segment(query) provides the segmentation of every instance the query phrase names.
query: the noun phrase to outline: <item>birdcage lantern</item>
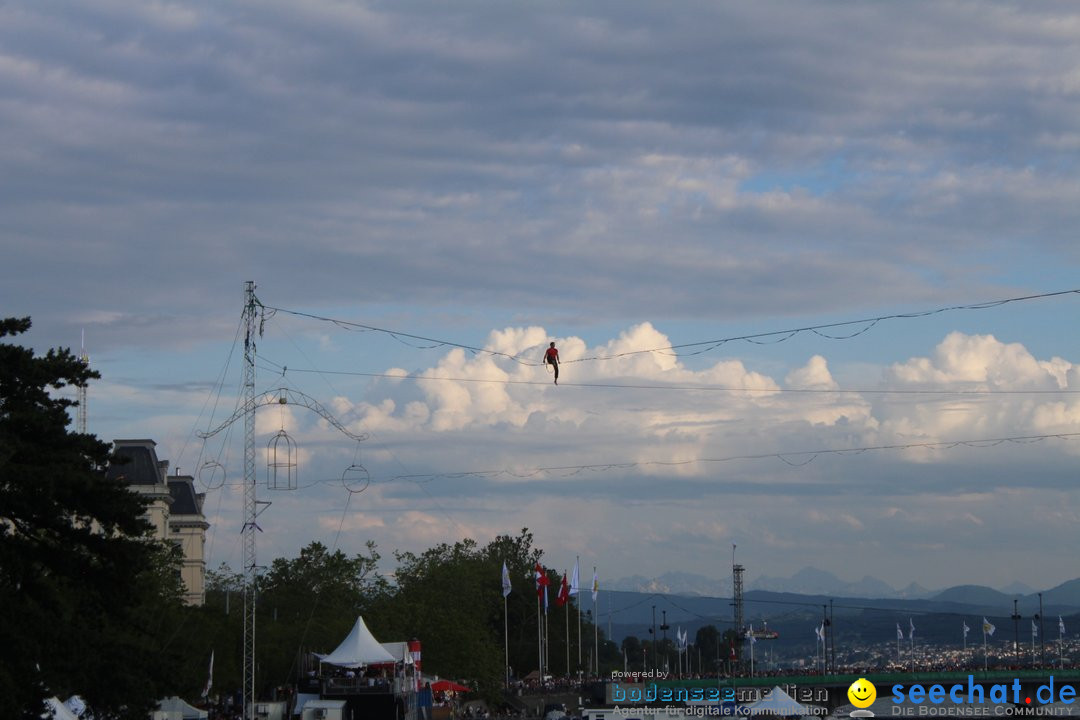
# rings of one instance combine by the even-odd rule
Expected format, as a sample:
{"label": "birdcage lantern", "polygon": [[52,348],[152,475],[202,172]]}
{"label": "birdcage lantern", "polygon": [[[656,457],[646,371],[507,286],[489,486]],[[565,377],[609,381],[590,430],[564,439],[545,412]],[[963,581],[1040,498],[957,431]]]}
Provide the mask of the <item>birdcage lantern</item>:
{"label": "birdcage lantern", "polygon": [[297,449],[295,443],[283,428],[272,437],[267,446],[267,487],[272,490],[295,490],[297,486]]}

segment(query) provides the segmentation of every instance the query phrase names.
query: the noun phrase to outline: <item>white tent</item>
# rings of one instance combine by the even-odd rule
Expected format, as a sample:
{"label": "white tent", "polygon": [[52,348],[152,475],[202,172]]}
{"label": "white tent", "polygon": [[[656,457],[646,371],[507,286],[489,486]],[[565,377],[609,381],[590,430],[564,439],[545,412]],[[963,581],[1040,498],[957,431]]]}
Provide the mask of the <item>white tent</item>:
{"label": "white tent", "polygon": [[352,630],[342,643],[331,653],[325,656],[320,656],[321,662],[337,666],[354,668],[366,665],[382,663],[394,663],[395,659],[373,636],[365,625],[363,618],[359,616]]}
{"label": "white tent", "polygon": [[811,710],[805,705],[798,702],[777,685],[762,699],[749,705],[748,709],[751,715],[768,713],[772,715],[784,717],[796,716],[800,717],[811,714]]}
{"label": "white tent", "polygon": [[205,720],[208,716],[208,711],[198,709],[176,696],[172,696],[159,701],[159,709],[164,712],[173,713],[179,713],[183,720]]}
{"label": "white tent", "polygon": [[62,703],[58,698],[53,697],[46,700],[47,713],[41,717],[46,718],[51,718],[54,720],[78,720],[78,716]]}
{"label": "white tent", "polygon": [[411,655],[409,651],[407,642],[391,642],[389,643],[381,643],[381,646],[393,656],[397,662],[411,662]]}

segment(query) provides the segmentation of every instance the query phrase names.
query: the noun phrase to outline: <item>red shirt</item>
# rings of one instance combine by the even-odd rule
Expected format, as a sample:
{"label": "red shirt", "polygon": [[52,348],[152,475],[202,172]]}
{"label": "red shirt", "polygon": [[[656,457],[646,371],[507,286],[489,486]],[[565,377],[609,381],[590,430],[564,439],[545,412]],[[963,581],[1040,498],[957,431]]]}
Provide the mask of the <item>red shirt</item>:
{"label": "red shirt", "polygon": [[546,361],[550,364],[558,361],[558,352],[557,348],[549,347],[546,351]]}

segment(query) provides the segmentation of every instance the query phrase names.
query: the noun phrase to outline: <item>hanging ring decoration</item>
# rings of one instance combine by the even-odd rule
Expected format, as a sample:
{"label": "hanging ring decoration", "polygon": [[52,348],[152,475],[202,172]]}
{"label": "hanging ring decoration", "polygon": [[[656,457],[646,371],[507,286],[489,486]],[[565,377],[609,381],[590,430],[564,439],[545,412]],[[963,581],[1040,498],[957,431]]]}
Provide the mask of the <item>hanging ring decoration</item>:
{"label": "hanging ring decoration", "polygon": [[[226,471],[223,465],[214,460],[208,460],[201,465],[198,472],[198,477],[200,482],[207,491],[211,491],[219,489],[224,486],[226,477]],[[220,482],[215,481],[220,475]]]}
{"label": "hanging ring decoration", "polygon": [[370,474],[363,465],[355,463],[345,469],[342,475],[342,483],[345,489],[351,494],[358,494],[367,489],[370,484]]}

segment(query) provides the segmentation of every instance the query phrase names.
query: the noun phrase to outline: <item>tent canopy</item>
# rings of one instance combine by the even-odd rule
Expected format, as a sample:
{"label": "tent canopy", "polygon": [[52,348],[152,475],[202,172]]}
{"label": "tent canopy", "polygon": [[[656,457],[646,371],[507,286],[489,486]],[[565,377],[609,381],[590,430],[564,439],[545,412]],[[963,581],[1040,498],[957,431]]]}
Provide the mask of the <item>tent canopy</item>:
{"label": "tent canopy", "polygon": [[46,699],[47,714],[42,716],[44,718],[53,718],[53,720],[78,720],[78,716],[62,703],[55,697]]}
{"label": "tent canopy", "polygon": [[333,652],[320,658],[323,663],[331,664],[336,666],[353,668],[371,664],[394,663],[395,659],[373,636],[366,626],[362,617],[358,617],[357,621],[349,634]]}
{"label": "tent canopy", "polygon": [[208,711],[202,710],[196,708],[177,696],[172,696],[159,701],[159,710],[174,713],[179,713],[184,720],[205,720],[208,716]]}
{"label": "tent canopy", "polygon": [[751,714],[766,713],[783,717],[809,715],[810,711],[808,707],[798,702],[777,685],[764,698],[748,706]]}
{"label": "tent canopy", "polygon": [[445,692],[449,691],[456,692],[470,692],[470,688],[448,680],[440,680],[431,684],[431,690],[438,692]]}

